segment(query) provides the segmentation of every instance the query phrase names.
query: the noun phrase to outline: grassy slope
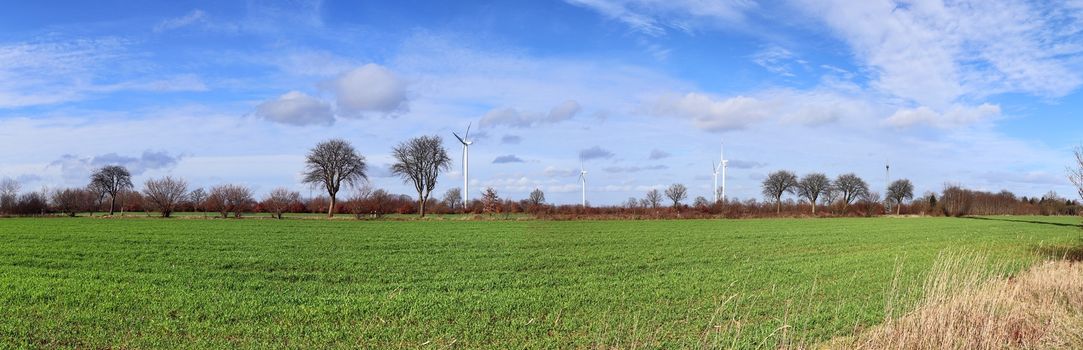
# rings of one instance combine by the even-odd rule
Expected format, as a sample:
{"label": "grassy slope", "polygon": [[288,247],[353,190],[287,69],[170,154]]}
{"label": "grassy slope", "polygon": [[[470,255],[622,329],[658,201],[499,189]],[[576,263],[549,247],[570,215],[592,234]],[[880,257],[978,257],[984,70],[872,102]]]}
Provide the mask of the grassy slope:
{"label": "grassy slope", "polygon": [[1077,218],[996,218],[992,220],[940,218],[884,218],[876,219],[546,222],[373,222],[304,220],[8,219],[0,221],[0,344],[93,347],[110,345],[132,347],[328,346],[381,348],[430,346],[495,347],[583,347],[591,345],[689,347],[705,344],[760,348],[775,343],[783,322],[794,327],[786,330],[816,340],[851,332],[855,326],[873,324],[882,318],[885,294],[899,266],[904,285],[919,281],[939,252],[948,249],[979,250],[1015,269],[1034,261],[1038,244],[1072,245],[1080,243]]}

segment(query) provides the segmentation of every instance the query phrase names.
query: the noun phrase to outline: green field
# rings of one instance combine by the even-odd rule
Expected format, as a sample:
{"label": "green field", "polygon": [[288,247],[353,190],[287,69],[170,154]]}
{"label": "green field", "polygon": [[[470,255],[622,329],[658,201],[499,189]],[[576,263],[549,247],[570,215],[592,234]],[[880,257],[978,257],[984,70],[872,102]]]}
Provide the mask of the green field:
{"label": "green field", "polygon": [[634,221],[430,221],[119,219],[0,219],[0,347],[129,348],[328,348],[421,348],[718,347],[773,348],[783,332],[810,342],[844,335],[882,320],[886,296],[897,273],[902,287],[917,286],[938,255],[945,251],[982,252],[1004,269],[1021,269],[1055,248],[1076,247],[1080,242],[1079,218],[998,217],[994,218],[914,218]]}

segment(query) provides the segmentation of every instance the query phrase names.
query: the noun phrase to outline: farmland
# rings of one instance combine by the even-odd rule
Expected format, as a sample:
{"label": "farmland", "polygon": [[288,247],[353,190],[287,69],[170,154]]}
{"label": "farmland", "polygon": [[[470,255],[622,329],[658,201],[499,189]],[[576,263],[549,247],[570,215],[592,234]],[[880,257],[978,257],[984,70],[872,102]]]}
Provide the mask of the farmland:
{"label": "farmland", "polygon": [[992,217],[988,218],[890,218],[642,221],[429,221],[129,219],[0,219],[0,345],[20,347],[249,348],[279,347],[404,348],[730,347],[771,348],[783,337],[797,337],[814,342],[848,334],[881,321],[893,281],[906,291],[920,286],[925,273],[942,252],[980,252],[1007,272],[1020,270],[1048,254],[1081,244],[1077,217]]}

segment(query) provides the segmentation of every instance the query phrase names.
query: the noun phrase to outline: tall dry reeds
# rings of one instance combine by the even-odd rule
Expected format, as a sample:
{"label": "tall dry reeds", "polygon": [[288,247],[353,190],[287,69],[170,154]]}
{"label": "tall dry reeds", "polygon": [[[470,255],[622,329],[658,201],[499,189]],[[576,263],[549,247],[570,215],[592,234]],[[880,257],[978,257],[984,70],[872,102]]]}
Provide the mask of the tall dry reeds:
{"label": "tall dry reeds", "polygon": [[1013,277],[995,276],[985,259],[955,255],[942,255],[924,284],[923,296],[915,307],[903,315],[894,315],[898,306],[888,303],[884,323],[848,338],[834,340],[817,348],[871,349],[1083,349],[1083,264],[1067,260],[1045,261]]}

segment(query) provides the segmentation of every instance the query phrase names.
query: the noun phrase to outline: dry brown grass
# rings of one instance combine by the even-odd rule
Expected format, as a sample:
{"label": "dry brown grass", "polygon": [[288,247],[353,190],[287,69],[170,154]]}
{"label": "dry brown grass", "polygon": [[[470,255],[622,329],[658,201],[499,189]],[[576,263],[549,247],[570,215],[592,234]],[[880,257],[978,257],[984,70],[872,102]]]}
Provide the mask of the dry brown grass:
{"label": "dry brown grass", "polygon": [[[923,296],[914,308],[887,303],[885,322],[852,337],[830,341],[815,348],[836,349],[1083,349],[1083,263],[1067,260],[1048,261],[1039,264],[1013,277],[996,276],[989,272],[987,261],[981,258],[945,255],[940,258],[923,286]],[[893,315],[896,309],[914,310],[902,315]],[[898,300],[898,288],[893,288],[891,300]]]}

